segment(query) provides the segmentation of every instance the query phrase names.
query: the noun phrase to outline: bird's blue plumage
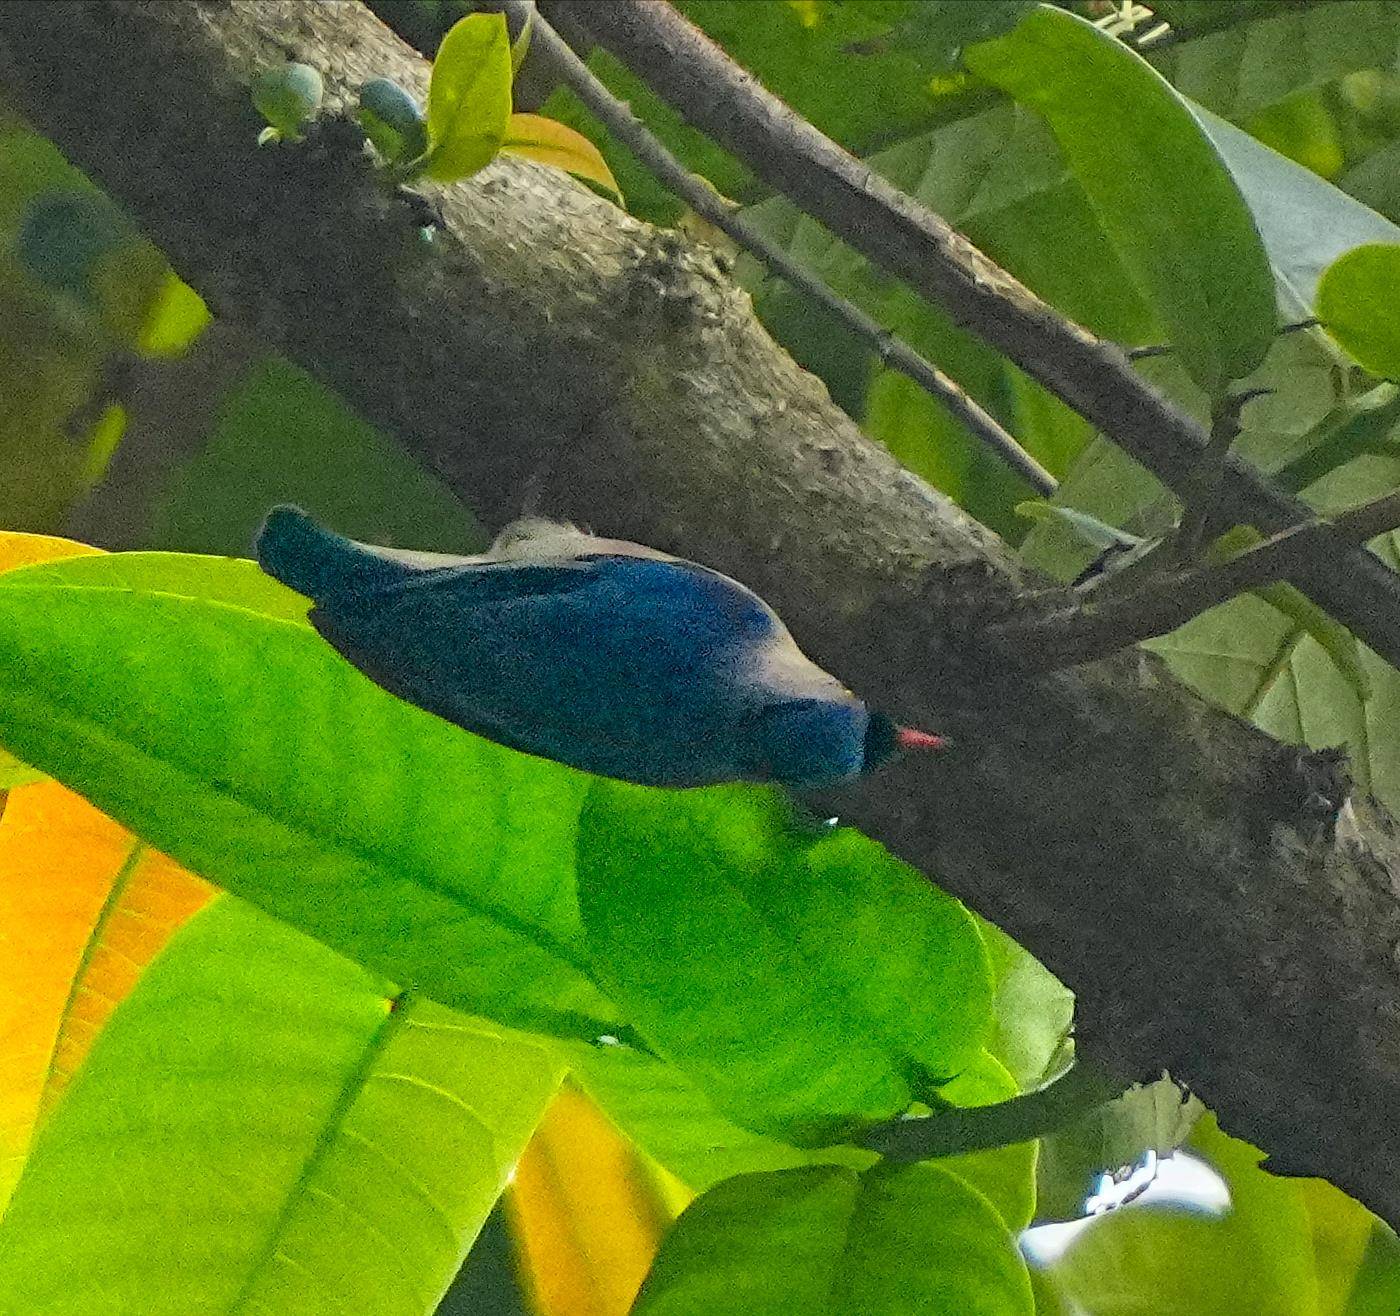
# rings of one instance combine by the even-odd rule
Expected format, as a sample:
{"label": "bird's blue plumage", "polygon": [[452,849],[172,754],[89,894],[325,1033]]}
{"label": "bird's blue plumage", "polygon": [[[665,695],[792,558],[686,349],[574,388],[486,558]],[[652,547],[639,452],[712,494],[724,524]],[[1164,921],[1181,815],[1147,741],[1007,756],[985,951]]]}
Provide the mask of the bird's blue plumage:
{"label": "bird's blue plumage", "polygon": [[522,533],[479,559],[400,554],[353,542],[323,529],[295,509],[278,508],[269,516],[256,547],[263,569],[314,600],[310,620],[323,637],[370,678],[397,695],[491,740],[601,774],[647,784],[682,786],[743,779],[777,779],[796,786],[823,785],[855,775],[866,766],[867,713],[863,704],[800,654],[781,622],[759,598],[722,574],[634,546],[551,526],[537,537]]}

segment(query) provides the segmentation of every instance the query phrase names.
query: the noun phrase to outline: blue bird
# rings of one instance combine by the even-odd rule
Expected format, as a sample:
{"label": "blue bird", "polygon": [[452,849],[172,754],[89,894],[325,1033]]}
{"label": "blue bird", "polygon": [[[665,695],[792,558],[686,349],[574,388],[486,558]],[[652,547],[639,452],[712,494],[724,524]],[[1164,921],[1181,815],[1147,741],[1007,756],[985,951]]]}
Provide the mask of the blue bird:
{"label": "blue bird", "polygon": [[777,615],[752,591],[714,570],[632,543],[598,538],[566,525],[531,518],[511,524],[485,554],[465,557],[397,550],[355,542],[320,526],[299,509],[283,506],[271,510],[255,542],[262,569],[315,602],[309,620],[324,639],[371,680],[405,700],[491,741],[605,776],[648,785],[684,788],[730,781],[775,781],[797,789],[825,787],[855,778],[905,749],[942,747],[943,738],[894,725],[804,656]]}

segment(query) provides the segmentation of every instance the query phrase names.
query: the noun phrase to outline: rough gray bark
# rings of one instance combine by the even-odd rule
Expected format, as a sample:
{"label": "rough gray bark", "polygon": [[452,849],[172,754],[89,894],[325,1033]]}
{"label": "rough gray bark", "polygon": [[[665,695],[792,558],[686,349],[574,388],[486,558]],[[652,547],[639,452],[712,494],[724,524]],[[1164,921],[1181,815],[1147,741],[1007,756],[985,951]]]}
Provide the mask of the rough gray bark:
{"label": "rough gray bark", "polygon": [[516,511],[524,479],[547,469],[544,509],[716,565],[769,596],[813,656],[893,715],[954,735],[957,753],[898,764],[842,801],[842,812],[1020,939],[1078,992],[1084,1050],[1130,1076],[1170,1069],[1193,1085],[1232,1131],[1266,1148],[1290,1171],[1323,1174],[1400,1224],[1400,1190],[1390,1169],[1400,1117],[1399,837],[1386,814],[1360,799],[1337,846],[1308,846],[1277,745],[1196,698],[1140,652],[1035,680],[990,661],[978,642],[978,623],[1016,608],[1018,569],[999,542],[875,448],[755,324],[747,301],[704,251],[631,220],[555,172],[508,160],[439,195],[447,228],[425,247],[406,208],[379,189],[352,133],[332,122],[305,148],[259,150],[245,85],[262,65],[292,56],[322,69],[334,104],[368,76],[386,75],[421,93],[427,67],[361,7],[264,0],[195,3],[31,3],[0,5],[0,78],[34,123],[125,204],[215,310],[316,372],[444,477],[492,524]]}

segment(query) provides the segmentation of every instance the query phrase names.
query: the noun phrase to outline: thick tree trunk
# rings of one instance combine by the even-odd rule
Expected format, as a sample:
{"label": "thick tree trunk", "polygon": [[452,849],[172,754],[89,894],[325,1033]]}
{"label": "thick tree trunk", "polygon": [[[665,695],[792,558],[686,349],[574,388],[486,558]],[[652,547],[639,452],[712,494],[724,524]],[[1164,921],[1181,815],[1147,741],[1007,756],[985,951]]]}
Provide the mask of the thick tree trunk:
{"label": "thick tree trunk", "polygon": [[1083,1049],[1132,1077],[1170,1068],[1218,1111],[1227,1128],[1270,1150],[1289,1171],[1323,1174],[1400,1224],[1400,1189],[1391,1170],[1400,1115],[1399,843],[1391,820],[1359,799],[1337,845],[1312,847],[1294,811],[1277,745],[1179,687],[1154,658],[1135,652],[1089,667],[1032,680],[993,662],[977,641],[979,623],[1016,607],[1017,569],[1001,544],[874,446],[755,324],[748,301],[707,251],[630,219],[560,174],[508,159],[439,195],[446,228],[424,245],[408,208],[380,188],[352,130],[332,116],[306,145],[259,150],[246,85],[261,67],[291,56],[323,70],[333,112],[373,75],[424,91],[427,66],[360,6],[257,0],[188,3],[14,3],[0,6],[0,75],[21,110],[129,209],[215,310],[318,374],[446,479],[491,524],[516,512],[526,479],[544,482],[543,509],[713,564],[761,590],[790,621],[804,649],[892,715],[953,734],[956,753],[898,764],[842,801],[842,812],[1017,937],[1077,991]]}

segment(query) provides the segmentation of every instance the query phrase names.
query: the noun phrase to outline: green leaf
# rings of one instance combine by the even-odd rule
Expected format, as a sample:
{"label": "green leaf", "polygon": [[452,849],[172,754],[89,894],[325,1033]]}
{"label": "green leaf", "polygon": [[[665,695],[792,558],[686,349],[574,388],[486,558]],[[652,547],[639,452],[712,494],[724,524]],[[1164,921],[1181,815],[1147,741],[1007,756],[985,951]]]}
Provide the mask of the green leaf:
{"label": "green leaf", "polygon": [[1343,1311],[1342,1316],[1389,1316],[1400,1307],[1400,1243],[1393,1230],[1382,1222],[1376,1221]]}
{"label": "green leaf", "polygon": [[1360,69],[1392,67],[1400,50],[1400,15],[1388,0],[1337,0],[1305,8],[1282,8],[1273,0],[1247,0],[1233,5],[1222,0],[1199,0],[1181,21],[1176,15],[1187,7],[1178,1],[1172,5],[1154,4],[1154,14],[1176,25],[1180,21],[1192,32],[1230,26],[1228,31],[1210,32],[1148,57],[1182,95],[1239,124],[1310,89],[1317,89]]}
{"label": "green leaf", "polygon": [[434,61],[429,88],[426,114],[429,149],[422,166],[429,177],[448,183],[481,170],[500,150],[511,111],[511,50],[505,17],[501,14],[470,14],[454,25],[444,37]]}
{"label": "green leaf", "polygon": [[[1348,1287],[1346,1274],[1323,1275],[1320,1262],[1354,1273],[1370,1229],[1366,1211],[1325,1184],[1276,1177],[1259,1169],[1260,1152],[1220,1132],[1211,1116],[1201,1120],[1191,1140],[1192,1150],[1207,1157],[1228,1184],[1231,1209],[1215,1218],[1155,1207],[1117,1211],[1092,1224],[1077,1239],[1052,1272],[1064,1291],[1090,1311],[1117,1316],[1146,1311],[1174,1316],[1231,1316],[1243,1312],[1268,1316],[1333,1316],[1340,1308],[1326,1298],[1326,1287]],[[1352,1207],[1343,1230],[1365,1227],[1344,1249],[1354,1253],[1349,1260],[1335,1250],[1335,1226],[1342,1223],[1332,1208]]]}
{"label": "green leaf", "polygon": [[[1360,699],[1365,700],[1370,694],[1369,678],[1360,658],[1360,645],[1353,635],[1299,590],[1284,580],[1251,591],[1286,617],[1296,626],[1309,635],[1324,649],[1342,674],[1351,684]],[[1208,550],[1207,557],[1213,561],[1224,561],[1261,542],[1264,537],[1251,527],[1237,526],[1221,536]]]}
{"label": "green leaf", "polygon": [[1273,151],[1233,125],[1203,109],[1196,114],[1247,199],[1277,277],[1280,301],[1286,317],[1302,319],[1313,313],[1318,283],[1323,271],[1343,253],[1365,243],[1400,243],[1400,228],[1323,179]]}
{"label": "green leaf", "polygon": [[181,930],[113,1017],[40,1137],[0,1227],[0,1290],[14,1311],[135,1312],[156,1316],[239,1310],[279,1313],[362,1310],[411,1316],[430,1310],[446,1288],[558,1082],[559,1068],[542,1048],[408,996],[390,1000],[385,982],[238,901],[224,896]]}
{"label": "green leaf", "polygon": [[803,1148],[747,1129],[720,1113],[694,1080],[678,1066],[626,1047],[559,1043],[560,1050],[571,1066],[573,1078],[635,1144],[698,1193],[736,1174],[833,1163],[862,1170],[876,1164],[877,1154],[844,1143],[822,1148]]}
{"label": "green leaf", "polygon": [[980,1316],[1031,1316],[1034,1308],[1026,1269],[1011,1235],[985,1200],[951,1173],[921,1164],[893,1172],[878,1170],[861,1175],[847,1169],[816,1167],[742,1176],[720,1183],[687,1208],[667,1236],[633,1310],[637,1316],[849,1316],[855,1313],[976,1313]]}
{"label": "green leaf", "polygon": [[269,505],[292,501],[362,541],[471,552],[489,539],[441,482],[409,457],[402,446],[368,424],[320,382],[285,360],[275,357],[261,362],[223,396],[214,429],[198,456],[176,476],[154,520],[149,545],[244,555]]}
{"label": "green leaf", "polygon": [[525,21],[519,34],[511,46],[511,70],[513,79],[518,73],[528,55],[532,39],[535,14],[532,10],[526,14]]}
{"label": "green leaf", "polygon": [[1022,946],[993,925],[979,918],[978,923],[988,950],[995,987],[993,1032],[986,1047],[1007,1068],[1016,1089],[1034,1088],[1051,1076],[1048,1070],[1059,1054],[1073,1022],[1074,994]]}
{"label": "green leaf", "polygon": [[956,1075],[977,1056],[990,1019],[991,987],[985,948],[967,910],[865,837],[843,828],[818,839],[800,833],[782,796],[742,787],[669,794],[598,780],[580,817],[578,845],[579,900],[594,968],[650,1045],[691,1074],[723,1113],[748,1127],[812,1145],[832,1141],[856,1123],[896,1114],[927,1084]]}
{"label": "green leaf", "polygon": [[292,621],[305,621],[309,601],[267,575],[251,560],[166,552],[98,553],[16,568],[0,576],[0,589],[25,589],[96,590],[142,592],[222,603],[268,617]]}
{"label": "green leaf", "polygon": [[[574,1079],[635,1144],[690,1187],[699,1192],[737,1174],[823,1164],[866,1170],[878,1162],[876,1153],[847,1144],[805,1149],[746,1129],[719,1113],[704,1092],[679,1067],[624,1047],[560,1043],[559,1050],[571,1066]],[[1013,1232],[1029,1224],[1035,1201],[1036,1144],[1031,1142],[937,1159],[934,1164],[957,1175],[983,1193]],[[939,1091],[940,1100],[972,1104],[996,1102],[1014,1094],[1016,1085],[994,1059],[984,1054],[967,1073]]]}
{"label": "green leaf", "polygon": [[[617,1030],[615,1010],[589,980],[573,891],[571,847],[587,777],[471,737],[377,689],[303,625],[224,603],[153,589],[148,554],[131,569],[147,573],[140,588],[91,588],[82,584],[0,585],[0,742],[41,771],[46,770],[183,864],[397,981],[412,983],[437,1000],[526,1028],[586,1037]],[[229,563],[224,600],[252,579],[248,564]],[[126,555],[71,560],[120,573]],[[211,561],[182,569],[197,574],[217,571]]]}
{"label": "green leaf", "polygon": [[0,792],[7,791],[16,787],[44,780],[44,774],[30,767],[7,751],[0,749]]}
{"label": "green leaf", "polygon": [[1400,244],[1367,244],[1350,249],[1325,270],[1318,286],[1316,313],[1328,332],[1352,357],[1373,374],[1389,378],[1400,378],[1400,327],[1394,313],[1400,293]]}
{"label": "green leaf", "polygon": [[[1301,1290],[1284,1283],[1276,1269],[1260,1265],[1260,1251],[1219,1221],[1184,1212],[1148,1207],[1114,1212],[1095,1221],[1078,1237],[1052,1271],[1056,1287],[1080,1309],[1099,1316],[1221,1316],[1317,1316],[1313,1284]],[[1296,1248],[1296,1239],[1278,1243],[1279,1254]]]}
{"label": "green leaf", "polygon": [[1140,288],[1161,317],[1187,370],[1206,392],[1217,396],[1226,384],[1249,373],[1263,361],[1276,329],[1275,293],[1267,256],[1245,200],[1190,108],[1146,62],[1090,24],[1063,11],[1043,6],[1025,17],[1012,33],[972,47],[964,54],[970,68],[1045,117],[1069,165]]}
{"label": "green leaf", "polygon": [[1080,540],[1101,552],[1110,548],[1132,548],[1142,543],[1141,539],[1077,509],[1045,501],[1026,501],[1015,508],[1018,515],[1030,520],[1048,522],[1059,521]]}
{"label": "green leaf", "polygon": [[1114,1100],[1103,1103],[1084,1117],[1044,1137],[1040,1164],[1038,1216],[1043,1219],[1067,1220],[1081,1218],[1089,1191],[1101,1173],[1114,1173],[1139,1165],[1149,1151],[1162,1158],[1174,1152],[1188,1138],[1205,1108],[1166,1076],[1153,1082],[1135,1085]]}
{"label": "green leaf", "polygon": [[[1015,1234],[1030,1225],[1036,1204],[1036,1167],[1038,1156],[1038,1139],[942,1157],[926,1162],[953,1174],[979,1191],[999,1214],[1004,1225]],[[994,1055],[986,1051],[977,1061],[938,1093],[941,1099],[961,1107],[989,1106],[1015,1097],[1020,1089],[1015,1079]]]}
{"label": "green leaf", "polygon": [[[816,0],[805,14],[786,4],[727,0],[681,0],[679,10],[783,101],[845,147],[862,156],[878,145],[927,128],[950,112],[942,74],[961,45],[1010,22],[1026,5],[1019,0],[993,0],[972,5],[963,0]],[[649,126],[686,165],[728,196],[746,200],[763,194],[747,169],[703,134],[689,127],[661,98],[606,51],[594,50],[588,60],[591,70]],[[544,114],[567,123],[600,144],[634,214],[652,222],[673,224],[682,214],[682,205],[621,147],[566,89],[558,91],[541,108]]]}

